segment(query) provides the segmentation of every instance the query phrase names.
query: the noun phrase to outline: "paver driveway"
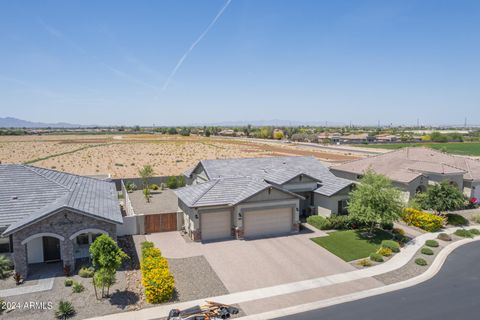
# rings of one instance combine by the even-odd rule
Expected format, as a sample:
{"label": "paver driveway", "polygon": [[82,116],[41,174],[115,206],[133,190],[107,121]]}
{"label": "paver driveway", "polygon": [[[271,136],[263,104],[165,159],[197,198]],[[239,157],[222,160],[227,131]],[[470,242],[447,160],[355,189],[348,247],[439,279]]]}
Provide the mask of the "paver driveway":
{"label": "paver driveway", "polygon": [[183,258],[201,255],[205,256],[213,269],[231,293],[309,279],[354,270],[355,268],[313,242],[310,238],[326,234],[321,232],[252,240],[247,241],[241,240],[235,240],[207,243],[186,242],[178,232],[147,234],[147,240],[153,241],[166,258]]}

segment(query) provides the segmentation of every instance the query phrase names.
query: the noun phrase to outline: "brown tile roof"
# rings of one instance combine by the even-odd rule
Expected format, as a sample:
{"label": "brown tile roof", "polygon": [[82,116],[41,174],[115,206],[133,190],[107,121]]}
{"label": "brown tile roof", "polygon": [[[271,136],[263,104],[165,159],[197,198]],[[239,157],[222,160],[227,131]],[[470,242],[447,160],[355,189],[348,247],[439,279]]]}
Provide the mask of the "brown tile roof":
{"label": "brown tile roof", "polygon": [[378,173],[384,174],[394,180],[400,182],[409,182],[421,175],[430,173],[447,174],[463,174],[464,180],[480,180],[480,161],[465,157],[446,154],[429,148],[421,147],[414,147],[412,148],[405,148],[368,158],[346,163],[333,167],[332,170],[336,170],[362,174],[369,168]]}

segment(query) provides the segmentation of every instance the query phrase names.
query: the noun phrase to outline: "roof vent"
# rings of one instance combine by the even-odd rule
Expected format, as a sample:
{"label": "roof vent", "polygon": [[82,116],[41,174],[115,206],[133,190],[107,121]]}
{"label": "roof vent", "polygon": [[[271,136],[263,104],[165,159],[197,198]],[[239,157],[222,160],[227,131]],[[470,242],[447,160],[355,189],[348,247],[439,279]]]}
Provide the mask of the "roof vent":
{"label": "roof vent", "polygon": [[13,195],[12,200],[17,200],[18,198],[18,196],[14,196]]}

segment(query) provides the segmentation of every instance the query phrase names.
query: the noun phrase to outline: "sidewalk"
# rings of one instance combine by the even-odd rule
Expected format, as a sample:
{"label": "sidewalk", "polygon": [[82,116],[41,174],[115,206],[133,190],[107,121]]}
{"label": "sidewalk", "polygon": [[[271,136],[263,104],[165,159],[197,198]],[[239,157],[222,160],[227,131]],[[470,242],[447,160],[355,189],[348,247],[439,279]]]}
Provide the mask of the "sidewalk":
{"label": "sidewalk", "polygon": [[[181,303],[167,304],[131,312],[119,313],[100,317],[90,318],[98,320],[126,320],[134,318],[138,320],[143,320],[156,319],[167,316],[169,311],[174,308],[183,309],[199,304],[204,304],[206,300],[227,304],[240,304],[252,301],[271,298],[321,288],[347,283],[371,277],[392,271],[400,268],[409,262],[414,255],[424,244],[426,240],[435,239],[439,233],[426,233],[410,241],[401,251],[386,262],[366,269],[362,269],[344,273],[274,286],[229,294],[225,295]],[[441,231],[447,233],[452,233],[461,228],[451,228]]]}

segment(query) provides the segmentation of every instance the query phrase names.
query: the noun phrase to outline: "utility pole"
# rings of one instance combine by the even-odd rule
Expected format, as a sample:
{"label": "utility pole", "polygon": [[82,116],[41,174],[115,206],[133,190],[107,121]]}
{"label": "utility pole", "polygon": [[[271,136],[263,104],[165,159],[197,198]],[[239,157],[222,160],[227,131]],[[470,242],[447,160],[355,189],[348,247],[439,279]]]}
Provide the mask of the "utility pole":
{"label": "utility pole", "polygon": [[465,116],[464,127],[465,128],[467,128],[467,119]]}

